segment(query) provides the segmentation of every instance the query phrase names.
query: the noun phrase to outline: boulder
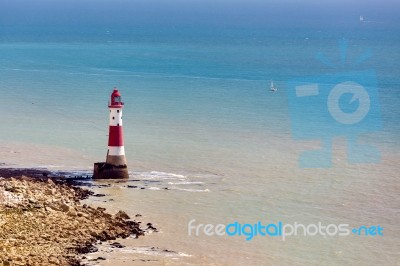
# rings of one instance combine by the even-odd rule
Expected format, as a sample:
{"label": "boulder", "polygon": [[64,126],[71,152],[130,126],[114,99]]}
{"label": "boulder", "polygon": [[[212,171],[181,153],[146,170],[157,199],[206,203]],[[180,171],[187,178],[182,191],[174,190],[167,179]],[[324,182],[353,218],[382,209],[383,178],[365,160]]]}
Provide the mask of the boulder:
{"label": "boulder", "polygon": [[114,217],[118,219],[121,219],[126,220],[131,218],[125,213],[126,212],[120,210],[120,211],[117,212],[114,216]]}

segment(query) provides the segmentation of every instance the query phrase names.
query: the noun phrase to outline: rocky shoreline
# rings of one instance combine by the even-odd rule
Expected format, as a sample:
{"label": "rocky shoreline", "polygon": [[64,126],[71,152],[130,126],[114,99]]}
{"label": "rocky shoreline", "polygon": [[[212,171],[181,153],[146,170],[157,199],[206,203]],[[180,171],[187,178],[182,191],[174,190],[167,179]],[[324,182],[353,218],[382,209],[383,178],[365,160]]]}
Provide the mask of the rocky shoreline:
{"label": "rocky shoreline", "polygon": [[146,228],[141,228],[141,223],[133,220],[124,212],[120,211],[113,215],[109,213],[103,208],[95,208],[79,202],[83,199],[88,198],[93,192],[73,185],[65,180],[44,177],[46,173],[34,172],[38,170],[27,171],[34,177],[21,176],[15,177],[19,173],[7,171],[0,171],[0,265],[82,265],[80,254],[92,252],[97,250],[94,244],[109,240],[114,240],[131,236],[138,237],[144,235],[146,230],[157,230],[149,223]]}

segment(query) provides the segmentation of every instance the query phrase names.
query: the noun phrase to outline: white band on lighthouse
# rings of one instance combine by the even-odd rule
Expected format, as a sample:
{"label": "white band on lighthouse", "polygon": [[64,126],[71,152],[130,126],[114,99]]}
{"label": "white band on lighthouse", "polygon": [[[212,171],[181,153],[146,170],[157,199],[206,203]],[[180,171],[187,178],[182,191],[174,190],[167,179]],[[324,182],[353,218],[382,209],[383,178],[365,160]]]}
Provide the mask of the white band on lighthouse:
{"label": "white band on lighthouse", "polygon": [[109,125],[112,126],[122,126],[122,109],[120,108],[109,108],[110,110]]}
{"label": "white band on lighthouse", "polygon": [[124,146],[109,146],[108,149],[108,155],[115,156],[125,155],[125,153]]}

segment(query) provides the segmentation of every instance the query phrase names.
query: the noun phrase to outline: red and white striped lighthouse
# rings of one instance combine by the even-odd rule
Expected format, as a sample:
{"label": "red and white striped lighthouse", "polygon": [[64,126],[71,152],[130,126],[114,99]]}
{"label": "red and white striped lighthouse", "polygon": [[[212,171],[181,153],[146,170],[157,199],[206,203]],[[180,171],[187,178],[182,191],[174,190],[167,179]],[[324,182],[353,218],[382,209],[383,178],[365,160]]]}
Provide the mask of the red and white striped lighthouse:
{"label": "red and white striped lighthouse", "polygon": [[123,130],[122,111],[124,104],[121,99],[121,95],[117,88],[114,88],[108,105],[109,111],[109,131],[108,148],[106,162],[94,164],[94,171],[93,178],[103,179],[108,178],[129,178],[125,154]]}
{"label": "red and white striped lighthouse", "polygon": [[113,92],[111,95],[111,99],[109,103],[109,132],[108,149],[106,163],[114,165],[126,165],[126,160],[125,155],[123,134],[122,113],[122,109],[124,105],[121,99],[121,96],[118,89],[114,88]]}

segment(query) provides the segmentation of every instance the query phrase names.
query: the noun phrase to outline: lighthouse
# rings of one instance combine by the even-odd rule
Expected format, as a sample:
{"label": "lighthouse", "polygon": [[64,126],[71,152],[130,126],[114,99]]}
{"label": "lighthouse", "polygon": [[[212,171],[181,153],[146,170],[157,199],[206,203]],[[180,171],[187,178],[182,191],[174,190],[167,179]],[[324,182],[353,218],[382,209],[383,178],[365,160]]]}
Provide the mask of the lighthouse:
{"label": "lighthouse", "polygon": [[121,95],[117,88],[114,88],[112,93],[108,104],[109,114],[109,128],[108,149],[106,158],[106,162],[95,163],[94,166],[93,179],[112,179],[127,178],[129,177],[125,153],[124,145],[122,111],[124,104],[122,101]]}

